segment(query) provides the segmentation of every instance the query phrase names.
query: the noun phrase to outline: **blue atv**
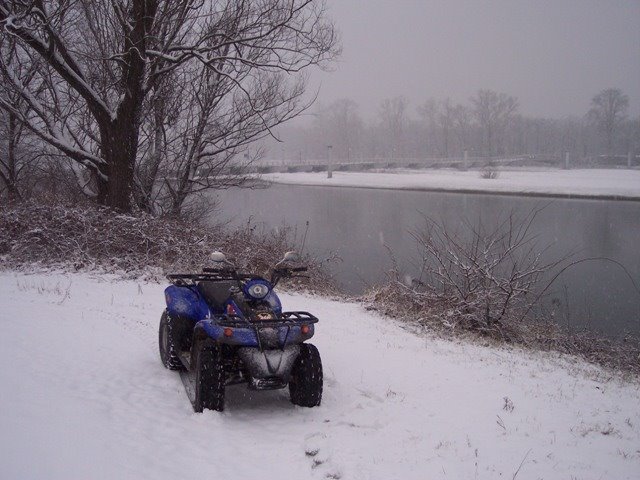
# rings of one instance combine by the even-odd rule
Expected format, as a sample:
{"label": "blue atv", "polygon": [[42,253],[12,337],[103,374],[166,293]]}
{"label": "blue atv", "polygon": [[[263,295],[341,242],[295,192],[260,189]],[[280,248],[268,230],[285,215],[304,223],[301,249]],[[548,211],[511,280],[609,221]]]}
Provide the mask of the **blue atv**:
{"label": "blue atv", "polygon": [[274,390],[288,386],[292,404],[308,407],[320,406],[323,386],[323,377],[321,359],[317,348],[306,341],[312,338],[318,318],[305,311],[283,312],[280,300],[273,290],[280,279],[297,276],[308,269],[297,265],[299,258],[295,252],[289,252],[274,268],[269,280],[254,274],[239,273],[221,252],[211,254],[212,267],[195,274],[174,274],[166,276],[172,284],[165,289],[166,309],[162,315],[159,328],[159,347],[161,361],[166,368],[179,371],[195,412],[201,412],[205,409],[223,411],[225,401],[225,386],[246,383],[252,390]]}

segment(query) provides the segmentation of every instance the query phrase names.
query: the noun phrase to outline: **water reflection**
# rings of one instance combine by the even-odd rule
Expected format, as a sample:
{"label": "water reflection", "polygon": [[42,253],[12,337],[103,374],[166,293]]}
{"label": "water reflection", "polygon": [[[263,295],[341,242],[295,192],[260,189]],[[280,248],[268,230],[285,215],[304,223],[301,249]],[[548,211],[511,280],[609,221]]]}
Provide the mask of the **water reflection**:
{"label": "water reflection", "polygon": [[[221,211],[234,222],[244,222],[250,217],[272,229],[286,223],[304,231],[306,220],[310,222],[306,245],[315,255],[326,256],[336,252],[344,261],[332,266],[332,270],[345,289],[358,294],[367,286],[381,281],[392,265],[385,244],[394,252],[402,268],[411,271],[411,260],[416,258],[416,244],[407,232],[424,223],[422,215],[445,222],[448,226],[464,232],[466,221],[490,225],[512,212],[523,215],[535,208],[545,207],[533,224],[539,245],[553,245],[544,255],[550,261],[572,252],[575,259],[589,257],[607,257],[623,263],[631,276],[640,284],[640,202],[543,199],[506,196],[475,195],[371,189],[359,189],[277,185],[265,190],[229,190],[220,193]],[[618,333],[628,329],[640,334],[640,298],[629,279],[620,268],[601,260],[578,265],[562,274],[546,301],[546,306],[555,310],[556,319],[577,328],[587,325],[609,333]]]}

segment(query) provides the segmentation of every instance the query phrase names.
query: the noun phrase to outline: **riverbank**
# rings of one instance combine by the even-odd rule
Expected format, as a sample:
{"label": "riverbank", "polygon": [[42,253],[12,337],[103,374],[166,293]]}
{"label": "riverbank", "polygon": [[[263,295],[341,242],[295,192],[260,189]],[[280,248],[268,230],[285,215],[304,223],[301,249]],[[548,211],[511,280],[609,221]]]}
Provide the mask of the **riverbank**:
{"label": "riverbank", "polygon": [[640,169],[580,169],[570,170],[548,169],[523,169],[497,169],[497,178],[482,178],[482,171],[475,170],[463,171],[449,169],[431,170],[401,170],[372,172],[333,172],[333,178],[329,179],[326,172],[308,173],[281,173],[265,174],[260,177],[269,182],[284,184],[404,190],[502,195],[509,195],[560,198],[574,198],[640,201]]}
{"label": "riverbank", "polygon": [[[126,279],[139,278],[161,281],[166,273],[198,271],[207,263],[210,252],[217,249],[226,253],[241,271],[249,271],[268,275],[273,265],[280,260],[286,251],[298,248],[300,241],[295,230],[281,223],[274,230],[258,228],[249,221],[235,228],[206,227],[173,219],[155,218],[144,214],[122,215],[90,205],[39,204],[31,202],[0,206],[0,269],[29,271],[34,268],[51,270],[112,273]],[[397,282],[373,275],[369,278],[380,278],[380,282],[367,288],[369,306],[397,318],[405,317],[408,323],[422,323],[445,338],[458,335],[485,336],[490,333],[499,342],[511,342],[537,349],[568,353],[612,369],[634,374],[640,370],[637,362],[639,347],[636,339],[616,336],[613,341],[599,333],[568,329],[546,328],[541,331],[539,322],[522,321],[521,314],[508,315],[499,292],[487,293],[500,307],[502,314],[486,316],[486,308],[465,308],[463,316],[454,304],[435,302],[445,310],[436,312],[429,301],[416,311],[405,311],[406,307],[416,306],[425,300],[420,292],[415,292],[421,301],[403,296],[412,292],[403,288],[401,295],[392,291]],[[348,298],[326,266],[332,257],[307,255],[303,260],[310,267],[305,278],[283,281],[285,287],[341,298]],[[332,245],[348,245],[348,239],[332,237]],[[349,255],[348,269],[355,270],[353,255]],[[360,248],[375,252],[372,246],[359,242]],[[491,318],[491,329],[483,328],[483,320]],[[435,319],[446,319],[443,330],[441,322],[431,322]],[[601,286],[598,295],[606,294]],[[554,321],[553,311],[547,320]],[[610,227],[615,219],[608,217]],[[308,252],[318,252],[317,247]],[[635,297],[637,290],[630,293]]]}
{"label": "riverbank", "polygon": [[226,412],[194,414],[178,375],[163,368],[157,354],[157,324],[164,301],[162,284],[89,273],[22,273],[7,271],[0,273],[0,288],[4,301],[0,333],[0,347],[6,356],[0,370],[3,394],[0,400],[0,478],[157,478],[259,478],[266,471],[274,478],[410,479],[435,478],[636,478],[640,467],[640,386],[582,361],[563,355],[434,338],[426,332],[409,333],[400,323],[367,311],[359,304],[294,293],[281,295],[285,308],[311,311],[321,319],[312,341],[322,353],[325,383],[322,406],[310,410],[290,405],[286,391],[250,392],[242,384],[228,388]]}
{"label": "riverbank", "polygon": [[[289,251],[294,249],[295,234],[286,225],[276,231],[265,231],[250,222],[230,229],[216,222],[206,226],[178,218],[156,217],[140,212],[124,215],[105,208],[89,204],[68,204],[57,202],[41,203],[33,200],[19,203],[0,205],[0,269],[27,270],[33,268],[114,273],[126,278],[146,278],[160,280],[168,273],[199,271],[209,264],[209,255],[216,250],[223,252],[234,261],[238,270],[266,273]],[[314,292],[337,293],[337,289],[327,272],[310,255],[304,255],[304,262],[310,267],[304,278],[288,280],[291,284]]]}

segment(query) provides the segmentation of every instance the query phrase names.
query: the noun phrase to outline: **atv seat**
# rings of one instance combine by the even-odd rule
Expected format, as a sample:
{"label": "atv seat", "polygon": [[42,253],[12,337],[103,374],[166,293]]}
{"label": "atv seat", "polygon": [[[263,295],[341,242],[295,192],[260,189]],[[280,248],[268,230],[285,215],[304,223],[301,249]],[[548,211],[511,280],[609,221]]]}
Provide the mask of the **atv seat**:
{"label": "atv seat", "polygon": [[237,282],[228,280],[224,281],[200,281],[197,285],[200,292],[212,309],[220,311],[224,309],[224,305],[226,301],[230,296],[230,290],[233,286],[237,286]]}

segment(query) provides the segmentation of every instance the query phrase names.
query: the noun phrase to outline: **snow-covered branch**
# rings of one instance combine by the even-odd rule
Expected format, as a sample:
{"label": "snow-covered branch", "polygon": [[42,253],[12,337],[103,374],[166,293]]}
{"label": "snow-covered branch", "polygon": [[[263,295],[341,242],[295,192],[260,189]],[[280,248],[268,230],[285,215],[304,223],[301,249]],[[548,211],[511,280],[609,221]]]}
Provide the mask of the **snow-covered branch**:
{"label": "snow-covered branch", "polygon": [[[196,185],[205,185],[198,172],[207,167],[210,172],[217,161],[224,166],[256,139],[273,134],[271,128],[301,113],[308,104],[299,103],[305,88],[303,69],[331,61],[339,52],[335,29],[324,13],[324,1],[300,0],[265,0],[258,2],[237,2],[189,0],[141,0],[98,2],[83,0],[61,3],[43,0],[16,2],[0,0],[0,50],[10,43],[17,44],[25,63],[41,62],[42,68],[35,70],[36,80],[28,85],[14,70],[19,61],[9,56],[2,67],[14,91],[23,97],[31,112],[28,116],[16,111],[17,118],[44,141],[77,160],[94,166],[99,201],[121,210],[130,210],[132,194],[139,190],[138,199],[156,198],[152,186],[162,184],[158,175],[177,179],[168,191],[180,200]],[[192,110],[157,107],[156,93],[172,82],[177,82],[171,95],[183,98]],[[165,163],[169,159],[176,159],[175,165]],[[170,131],[170,138],[158,139]]]}

